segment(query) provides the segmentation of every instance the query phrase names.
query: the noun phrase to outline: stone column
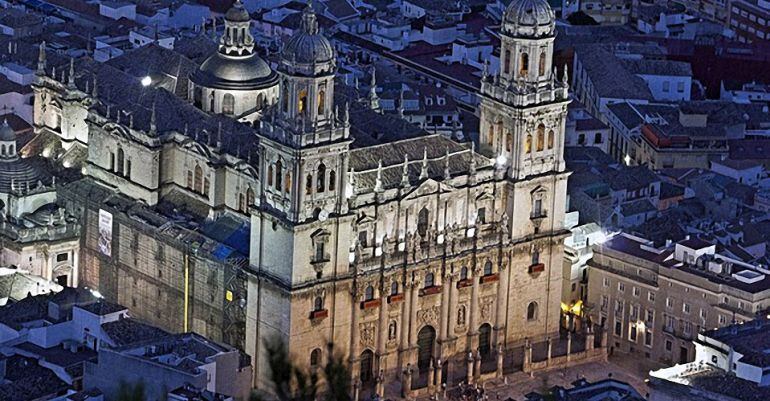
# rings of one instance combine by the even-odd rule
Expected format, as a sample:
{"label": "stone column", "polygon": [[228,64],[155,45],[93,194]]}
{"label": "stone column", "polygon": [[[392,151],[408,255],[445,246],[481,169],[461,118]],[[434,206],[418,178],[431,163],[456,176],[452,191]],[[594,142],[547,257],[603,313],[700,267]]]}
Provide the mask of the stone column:
{"label": "stone column", "polygon": [[436,373],[436,385],[439,390],[442,388],[442,381],[443,383],[442,377],[443,373],[442,364],[442,360],[438,358],[437,362]]}
{"label": "stone column", "polygon": [[467,366],[466,381],[469,385],[473,383],[473,363],[474,361],[472,352],[468,352],[467,361]]}
{"label": "stone column", "polygon": [[410,347],[415,347],[417,344],[417,331],[418,327],[417,322],[417,304],[419,297],[419,280],[414,280],[411,291],[410,320],[410,342],[409,340]]}
{"label": "stone column", "polygon": [[566,349],[567,355],[567,361],[570,361],[571,359],[572,336],[572,332],[568,331],[567,334],[567,351]]}
{"label": "stone column", "polygon": [[547,359],[549,362],[552,356],[552,340],[549,336],[547,339]]}
{"label": "stone column", "polygon": [[379,397],[382,398],[384,397],[385,387],[384,369],[380,369],[377,378],[376,377],[377,383],[376,392]]}
{"label": "stone column", "polygon": [[497,285],[497,295],[496,316],[496,322],[495,324],[497,333],[496,336],[496,343],[501,344],[505,342],[506,321],[505,320],[507,303],[508,283],[509,282],[508,277],[507,263],[505,261],[500,265],[498,273],[499,279]]}
{"label": "stone column", "polygon": [[353,385],[353,401],[359,401],[360,384],[359,384],[358,380],[354,380]]}
{"label": "stone column", "polygon": [[412,373],[413,375],[411,364],[407,364],[407,368],[405,374],[406,383],[405,390],[405,397],[409,397],[411,396],[412,388]]}
{"label": "stone column", "polygon": [[446,273],[443,278],[443,283],[441,299],[441,315],[439,335],[439,341],[445,341],[448,337],[448,325],[450,318],[449,306],[450,300],[450,289],[452,285],[452,277],[450,273]]}
{"label": "stone column", "polygon": [[472,277],[471,307],[469,323],[469,334],[468,349],[473,350],[477,345],[474,339],[478,331],[479,309],[479,271],[478,267],[474,267]]}
{"label": "stone column", "polygon": [[497,346],[497,362],[496,377],[498,377],[499,378],[503,376],[503,366],[504,358],[503,347],[502,343],[498,343]]}
{"label": "stone column", "polygon": [[381,286],[379,292],[380,307],[379,308],[379,329],[378,344],[377,351],[380,357],[380,363],[379,367],[383,369],[383,364],[384,356],[386,352],[386,348],[388,331],[387,306],[387,301],[384,296],[383,286]]}
{"label": "stone column", "polygon": [[434,379],[435,371],[434,373],[434,368],[433,359],[431,358],[429,362],[428,373],[428,380],[427,385],[428,393],[431,394],[433,393]]}
{"label": "stone column", "polygon": [[457,317],[456,315],[458,307],[458,290],[454,281],[452,277],[450,280],[449,299],[449,304],[448,329],[447,338],[455,338],[455,329],[457,321]]}
{"label": "stone column", "polygon": [[354,381],[355,382],[359,376],[359,366],[356,362],[359,356],[359,325],[358,320],[359,316],[358,309],[358,302],[357,291],[353,290],[351,293],[351,322],[350,329],[351,333],[350,354],[349,358],[351,374]]}
{"label": "stone column", "polygon": [[481,370],[481,362],[482,358],[479,350],[476,351],[476,356],[474,362],[474,377],[477,382],[479,378],[480,380]]}

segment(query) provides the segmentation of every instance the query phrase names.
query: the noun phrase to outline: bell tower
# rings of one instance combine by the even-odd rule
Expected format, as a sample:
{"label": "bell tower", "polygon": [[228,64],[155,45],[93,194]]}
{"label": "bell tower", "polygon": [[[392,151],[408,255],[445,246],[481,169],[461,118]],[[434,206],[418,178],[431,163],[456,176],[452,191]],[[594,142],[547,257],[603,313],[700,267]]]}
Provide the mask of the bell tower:
{"label": "bell tower", "polygon": [[334,104],[334,79],[336,71],[336,51],[328,40],[320,33],[314,11],[309,5],[303,12],[299,30],[285,45],[281,55],[278,69],[281,75],[279,103],[261,122],[261,143],[264,171],[268,176],[263,180],[268,203],[285,214],[286,218],[294,222],[323,218],[332,214],[345,212],[347,207],[344,195],[348,164],[347,152],[350,142],[347,104],[340,108]]}

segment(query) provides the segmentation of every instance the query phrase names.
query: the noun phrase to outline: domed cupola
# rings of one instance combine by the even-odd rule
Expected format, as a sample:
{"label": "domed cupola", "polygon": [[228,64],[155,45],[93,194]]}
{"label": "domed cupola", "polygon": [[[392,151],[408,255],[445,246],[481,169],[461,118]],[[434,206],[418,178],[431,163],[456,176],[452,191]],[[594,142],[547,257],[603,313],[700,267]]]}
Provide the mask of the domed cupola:
{"label": "domed cupola", "polygon": [[281,55],[280,70],[285,73],[291,75],[317,76],[332,73],[336,65],[336,51],[328,39],[319,32],[317,16],[309,4],[304,10],[298,32],[293,35],[285,45]]}
{"label": "domed cupola", "polygon": [[503,16],[501,29],[503,33],[513,37],[536,38],[553,35],[555,31],[555,14],[546,0],[514,0],[507,8]]}
{"label": "domed cupola", "polygon": [[18,156],[17,140],[15,132],[6,119],[0,127],[0,198],[2,198],[2,194],[7,194],[16,191],[27,190],[42,181],[48,182],[48,177],[27,159],[22,158]]}
{"label": "domed cupola", "polygon": [[16,146],[17,146],[16,137],[15,131],[11,128],[6,119],[3,123],[0,127],[0,159],[7,160],[14,160],[18,158]]}
{"label": "domed cupola", "polygon": [[233,7],[226,12],[224,32],[219,42],[218,51],[206,59],[191,77],[192,94],[195,104],[205,111],[243,117],[253,111],[257,111],[274,102],[277,96],[278,76],[263,59],[259,57],[255,51],[255,41],[250,31],[251,17],[240,0],[236,0]]}

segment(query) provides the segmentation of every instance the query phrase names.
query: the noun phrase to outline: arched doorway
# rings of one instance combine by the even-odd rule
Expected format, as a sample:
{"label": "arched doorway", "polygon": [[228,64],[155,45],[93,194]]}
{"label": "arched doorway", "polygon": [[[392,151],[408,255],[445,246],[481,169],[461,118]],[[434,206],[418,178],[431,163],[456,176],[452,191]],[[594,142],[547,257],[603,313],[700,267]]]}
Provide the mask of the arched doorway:
{"label": "arched doorway", "polygon": [[366,383],[373,379],[373,364],[374,356],[372,350],[367,349],[361,354],[360,363],[360,379],[362,383]]}
{"label": "arched doorway", "polygon": [[486,323],[479,328],[479,351],[483,358],[485,358],[489,356],[491,352],[491,328],[490,324]]}
{"label": "arched doorway", "polygon": [[434,346],[436,335],[435,329],[430,326],[425,326],[418,332],[418,368],[420,372],[427,372],[433,355]]}

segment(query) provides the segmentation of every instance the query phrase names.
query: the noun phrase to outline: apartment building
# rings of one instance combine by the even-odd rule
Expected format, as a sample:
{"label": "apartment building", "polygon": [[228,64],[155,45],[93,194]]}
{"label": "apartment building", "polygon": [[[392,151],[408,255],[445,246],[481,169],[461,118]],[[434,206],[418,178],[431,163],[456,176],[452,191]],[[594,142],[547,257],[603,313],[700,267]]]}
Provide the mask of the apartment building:
{"label": "apartment building", "polygon": [[770,306],[770,271],[761,266],[752,266],[716,252],[716,245],[697,238],[689,238],[676,243],[668,242],[661,246],[647,240],[627,234],[620,234],[594,248],[593,260],[589,261],[587,314],[592,321],[603,326],[609,336],[608,345],[612,351],[642,356],[648,359],[669,364],[691,362],[694,356],[693,340],[702,331],[750,320]]}

